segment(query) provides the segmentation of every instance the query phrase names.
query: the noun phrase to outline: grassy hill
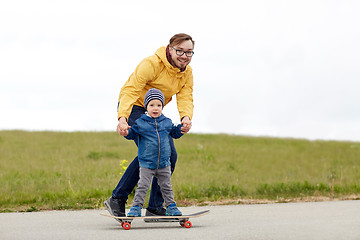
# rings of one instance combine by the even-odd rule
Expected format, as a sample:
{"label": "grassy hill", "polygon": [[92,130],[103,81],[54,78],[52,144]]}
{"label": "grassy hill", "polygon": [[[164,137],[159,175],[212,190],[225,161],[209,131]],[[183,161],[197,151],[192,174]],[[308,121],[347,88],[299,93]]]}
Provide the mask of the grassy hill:
{"label": "grassy hill", "polygon": [[[237,203],[274,201],[279,202],[312,199],[350,198],[360,199],[360,142],[321,141],[225,135],[221,134],[188,134],[175,142],[178,154],[178,160],[172,182],[175,198],[179,205],[204,204],[223,202]],[[51,209],[78,209],[102,207],[103,200],[107,199],[120,178],[125,166],[136,156],[137,149],[134,143],[121,137],[114,132],[38,132],[16,131],[0,131],[0,212],[13,211],[29,211]],[[133,193],[129,198],[128,204],[132,203]]]}

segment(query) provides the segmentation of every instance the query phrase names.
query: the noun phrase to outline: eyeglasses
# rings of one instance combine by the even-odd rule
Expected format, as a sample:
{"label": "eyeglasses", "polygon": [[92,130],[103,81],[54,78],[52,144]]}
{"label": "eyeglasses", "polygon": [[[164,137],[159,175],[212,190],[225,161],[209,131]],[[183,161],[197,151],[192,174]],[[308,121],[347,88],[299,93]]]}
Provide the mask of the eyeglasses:
{"label": "eyeglasses", "polygon": [[174,50],[175,50],[177,55],[180,56],[182,56],[185,52],[185,54],[187,57],[191,57],[195,54],[194,53],[193,51],[185,51],[176,49],[172,47],[170,47]]}

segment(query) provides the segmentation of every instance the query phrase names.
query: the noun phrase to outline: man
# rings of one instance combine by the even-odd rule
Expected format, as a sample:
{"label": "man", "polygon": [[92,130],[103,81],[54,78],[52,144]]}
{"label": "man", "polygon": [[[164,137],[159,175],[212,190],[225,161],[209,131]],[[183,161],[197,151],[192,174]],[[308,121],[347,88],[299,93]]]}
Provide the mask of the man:
{"label": "man", "polygon": [[[186,34],[176,34],[170,40],[168,46],[159,48],[153,56],[148,57],[141,61],[122,88],[119,96],[118,111],[118,121],[117,132],[124,137],[128,134],[128,130],[141,115],[145,113],[144,102],[144,98],[147,91],[152,88],[156,88],[162,91],[165,97],[164,106],[172,100],[172,96],[176,94],[177,105],[182,125],[181,131],[184,135],[191,129],[192,123],[191,121],[193,113],[193,76],[191,67],[188,65],[193,57],[194,43],[192,37]],[[129,195],[136,185],[139,179],[139,164],[137,156],[130,164],[114,190],[111,197],[103,203],[109,212],[115,216],[125,216],[125,204]],[[165,210],[163,206],[163,199],[156,179],[154,177],[152,185],[148,207],[146,211],[146,216],[159,215],[165,215]],[[177,159],[177,155],[173,140],[170,136],[171,155],[170,159],[171,165],[171,171],[173,173]],[[135,142],[138,146],[138,139],[134,139]]]}

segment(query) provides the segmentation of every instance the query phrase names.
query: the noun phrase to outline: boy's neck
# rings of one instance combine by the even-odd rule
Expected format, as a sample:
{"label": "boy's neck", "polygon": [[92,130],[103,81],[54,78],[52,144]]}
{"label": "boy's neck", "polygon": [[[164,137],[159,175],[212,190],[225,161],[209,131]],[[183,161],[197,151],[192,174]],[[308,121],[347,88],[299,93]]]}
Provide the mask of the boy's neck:
{"label": "boy's neck", "polygon": [[150,117],[154,119],[155,119],[161,116],[162,114],[162,112],[159,116],[155,117],[150,116],[150,115],[146,110],[145,114]]}

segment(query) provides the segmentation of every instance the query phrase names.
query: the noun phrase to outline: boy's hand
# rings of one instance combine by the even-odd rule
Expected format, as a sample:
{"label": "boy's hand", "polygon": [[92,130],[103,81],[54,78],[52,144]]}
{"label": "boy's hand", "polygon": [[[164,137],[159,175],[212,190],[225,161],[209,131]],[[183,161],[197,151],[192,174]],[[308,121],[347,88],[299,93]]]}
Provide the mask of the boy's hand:
{"label": "boy's hand", "polygon": [[181,133],[184,134],[188,133],[191,128],[192,124],[190,118],[187,116],[185,116],[181,121],[182,126],[181,129]]}
{"label": "boy's hand", "polygon": [[117,131],[119,135],[123,136],[127,136],[128,134],[128,130],[130,127],[127,122],[125,117],[121,117],[119,120],[119,122],[117,126]]}

